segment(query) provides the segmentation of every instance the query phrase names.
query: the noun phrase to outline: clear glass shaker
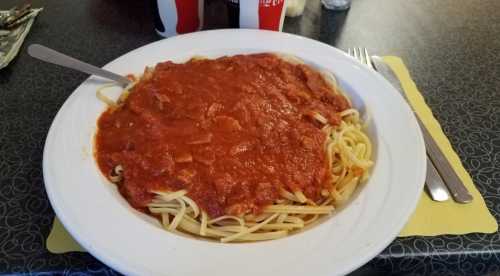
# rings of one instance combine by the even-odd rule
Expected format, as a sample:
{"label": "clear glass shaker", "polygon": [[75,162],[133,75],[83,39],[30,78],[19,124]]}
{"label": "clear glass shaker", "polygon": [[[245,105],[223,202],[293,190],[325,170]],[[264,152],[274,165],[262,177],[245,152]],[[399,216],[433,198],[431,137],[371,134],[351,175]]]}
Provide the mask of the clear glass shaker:
{"label": "clear glass shaker", "polygon": [[336,10],[346,10],[350,8],[352,0],[320,0],[327,9]]}

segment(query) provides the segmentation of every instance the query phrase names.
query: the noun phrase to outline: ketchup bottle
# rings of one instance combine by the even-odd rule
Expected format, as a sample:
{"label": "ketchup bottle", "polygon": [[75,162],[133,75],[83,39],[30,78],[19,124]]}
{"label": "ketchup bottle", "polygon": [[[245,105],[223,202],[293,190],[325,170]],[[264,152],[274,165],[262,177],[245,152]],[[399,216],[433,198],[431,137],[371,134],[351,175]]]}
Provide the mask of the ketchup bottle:
{"label": "ketchup bottle", "polygon": [[153,2],[155,28],[158,34],[165,37],[197,31],[203,28],[204,0],[152,0]]}
{"label": "ketchup bottle", "polygon": [[177,12],[177,24],[176,29],[179,34],[187,33],[196,31],[200,29],[199,1],[197,0],[175,0],[176,4]]}
{"label": "ketchup bottle", "polygon": [[277,31],[281,30],[286,8],[285,0],[226,0],[228,15],[228,20],[231,28],[250,28],[272,30]]}
{"label": "ketchup bottle", "polygon": [[228,22],[230,27],[233,28],[238,28],[240,27],[239,22],[240,8],[239,4],[239,0],[228,0],[226,1],[228,16]]}
{"label": "ketchup bottle", "polygon": [[285,0],[260,0],[259,7],[259,28],[262,29],[278,31],[281,29],[282,20],[284,15],[284,9],[286,9],[285,5]]}

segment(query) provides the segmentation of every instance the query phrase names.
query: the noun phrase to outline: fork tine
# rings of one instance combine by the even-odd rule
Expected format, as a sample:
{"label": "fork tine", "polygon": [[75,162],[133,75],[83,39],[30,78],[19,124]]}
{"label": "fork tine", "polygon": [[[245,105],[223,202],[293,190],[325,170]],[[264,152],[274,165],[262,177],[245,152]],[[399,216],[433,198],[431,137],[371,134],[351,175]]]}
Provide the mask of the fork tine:
{"label": "fork tine", "polygon": [[371,58],[368,52],[367,48],[358,47],[354,47],[352,48],[348,48],[347,50],[347,54],[353,57],[359,61],[361,63],[366,65],[370,68],[374,70],[375,70],[374,66],[373,66]]}
{"label": "fork tine", "polygon": [[359,47],[357,48],[358,52],[358,58],[361,63],[364,63],[363,54],[363,50],[362,52],[361,47]]}
{"label": "fork tine", "polygon": [[358,47],[354,47],[352,48],[348,48],[347,54],[351,56],[358,60],[361,63],[366,65],[370,68],[374,70],[375,70],[374,66],[373,66],[371,58],[368,52],[367,48]]}
{"label": "fork tine", "polygon": [[367,48],[364,48],[364,51],[366,63],[368,66],[369,67],[372,69],[374,69],[371,59],[371,58],[367,50]]}

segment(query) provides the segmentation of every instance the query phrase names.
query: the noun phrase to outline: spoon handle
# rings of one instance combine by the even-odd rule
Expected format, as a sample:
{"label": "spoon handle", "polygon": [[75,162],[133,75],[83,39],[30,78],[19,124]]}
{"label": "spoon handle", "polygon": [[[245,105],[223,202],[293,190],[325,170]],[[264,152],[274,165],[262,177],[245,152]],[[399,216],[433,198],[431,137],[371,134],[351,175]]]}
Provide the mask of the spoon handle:
{"label": "spoon handle", "polygon": [[41,45],[37,44],[33,44],[28,47],[28,54],[33,57],[49,63],[51,63],[72,69],[89,74],[99,76],[115,81],[120,84],[125,86],[132,82],[123,76],[119,75],[73,58]]}

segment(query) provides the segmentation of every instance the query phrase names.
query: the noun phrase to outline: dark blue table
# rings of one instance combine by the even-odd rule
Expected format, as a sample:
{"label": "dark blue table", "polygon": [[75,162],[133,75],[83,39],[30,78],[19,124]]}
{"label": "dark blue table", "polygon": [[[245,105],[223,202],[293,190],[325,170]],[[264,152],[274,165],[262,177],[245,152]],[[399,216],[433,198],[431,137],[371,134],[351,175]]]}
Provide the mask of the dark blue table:
{"label": "dark blue table", "polygon": [[[54,274],[117,274],[87,253],[50,254],[44,246],[54,215],[46,196],[42,175],[42,151],[47,131],[57,111],[70,93],[87,77],[83,74],[44,64],[28,57],[24,50],[29,43],[41,43],[100,66],[133,49],[159,39],[154,32],[150,16],[151,10],[148,1],[121,0],[89,0],[85,1],[33,0],[33,6],[44,6],[45,10],[40,14],[20,54],[10,66],[0,71],[0,273]],[[427,1],[407,0],[353,0],[352,8],[346,13],[338,13],[322,9],[318,0],[310,0],[303,17],[285,20],[285,31],[300,34],[344,49],[355,46],[365,46],[378,55],[398,55],[404,59],[415,80],[485,199],[488,206],[496,218],[500,216],[500,0],[431,0]],[[376,258],[353,274],[357,275],[388,274],[478,275],[500,273],[500,235],[496,233],[428,238],[416,237],[397,239]],[[224,26],[223,4],[213,0],[208,9],[208,28]],[[0,9],[8,9],[19,0],[1,0]]]}

